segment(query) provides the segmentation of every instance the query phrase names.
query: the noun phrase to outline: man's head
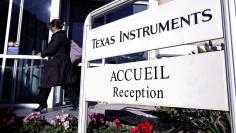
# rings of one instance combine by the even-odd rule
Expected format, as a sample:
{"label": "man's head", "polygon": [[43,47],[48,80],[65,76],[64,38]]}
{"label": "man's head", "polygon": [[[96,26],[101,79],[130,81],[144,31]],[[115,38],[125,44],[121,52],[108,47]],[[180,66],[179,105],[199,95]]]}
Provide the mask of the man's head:
{"label": "man's head", "polygon": [[64,24],[61,20],[57,19],[53,19],[49,24],[50,29],[53,33],[57,31],[58,30],[63,28]]}

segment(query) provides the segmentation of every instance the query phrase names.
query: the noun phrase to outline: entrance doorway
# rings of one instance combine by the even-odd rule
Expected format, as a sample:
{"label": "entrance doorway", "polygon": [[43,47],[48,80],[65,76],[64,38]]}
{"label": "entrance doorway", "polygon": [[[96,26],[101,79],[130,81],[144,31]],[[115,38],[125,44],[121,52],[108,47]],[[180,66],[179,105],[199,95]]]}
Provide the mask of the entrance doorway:
{"label": "entrance doorway", "polygon": [[[88,14],[94,10],[101,7],[106,4],[114,0],[79,0],[81,1],[75,0],[62,0],[60,9],[60,19],[64,21],[65,23],[65,30],[67,31],[68,37],[70,40],[74,40],[80,47],[84,47],[82,46],[83,38],[83,30],[84,22]],[[148,3],[148,1],[143,0],[140,2],[136,2],[133,4],[125,8],[112,13],[97,19],[94,23],[93,27],[97,27],[116,20],[139,12],[147,9]],[[133,55],[129,55],[130,57],[132,56],[139,59],[143,59],[143,53],[139,54]],[[111,59],[106,59],[107,61],[112,62],[118,63],[118,61],[116,57]],[[63,95],[63,100],[66,105],[69,101],[66,95]],[[79,93],[80,84],[80,80],[78,80],[76,84],[77,93],[78,91]],[[79,76],[80,78],[80,69],[79,65],[76,72],[78,78]],[[141,56],[141,58],[136,56]],[[128,58],[123,58],[126,59]]]}
{"label": "entrance doorway", "polygon": [[[83,28],[86,17],[90,12],[104,5],[109,1],[107,0],[85,0],[81,1],[75,0],[63,0],[61,1],[60,12],[60,16],[59,18],[65,22],[65,29],[67,32],[68,37],[69,39],[75,41],[80,47],[84,47],[82,46],[83,38]],[[77,77],[77,81],[75,85],[74,84],[74,88],[78,94],[79,96],[80,86],[80,70],[82,68],[78,65],[79,66],[74,66],[75,73]],[[61,98],[63,102],[64,106],[65,105],[71,104],[69,99],[66,94],[63,93],[62,97]],[[57,92],[59,96],[59,93],[64,90],[60,89],[61,90]]]}
{"label": "entrance doorway", "polygon": [[35,1],[29,0],[0,0],[0,17],[1,15],[0,24],[0,61],[1,65],[0,86],[0,104],[5,104],[31,103],[35,103],[41,76],[41,69],[45,61],[40,59],[36,54],[45,49],[49,38],[49,33],[48,24],[50,21],[51,11],[50,13],[51,0],[39,0]]}

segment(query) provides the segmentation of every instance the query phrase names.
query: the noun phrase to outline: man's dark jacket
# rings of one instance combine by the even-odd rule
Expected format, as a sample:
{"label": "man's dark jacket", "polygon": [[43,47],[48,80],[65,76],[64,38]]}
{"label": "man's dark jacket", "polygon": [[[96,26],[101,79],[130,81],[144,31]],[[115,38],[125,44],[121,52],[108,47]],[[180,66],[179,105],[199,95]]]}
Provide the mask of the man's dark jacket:
{"label": "man's dark jacket", "polygon": [[41,87],[43,88],[47,88],[51,87],[64,85],[66,84],[70,84],[75,82],[75,79],[73,75],[73,70],[72,65],[70,59],[70,45],[65,33],[65,31],[61,30],[60,30],[55,33],[52,36],[47,49],[41,53],[41,55],[43,58],[47,56],[49,58],[45,65],[42,77]]}

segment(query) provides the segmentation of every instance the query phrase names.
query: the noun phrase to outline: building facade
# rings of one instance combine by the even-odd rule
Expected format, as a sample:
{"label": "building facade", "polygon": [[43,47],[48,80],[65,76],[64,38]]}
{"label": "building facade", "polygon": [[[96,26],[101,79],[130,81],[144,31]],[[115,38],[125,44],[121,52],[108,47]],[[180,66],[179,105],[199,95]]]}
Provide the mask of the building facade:
{"label": "building facade", "polygon": [[[73,40],[82,47],[83,29],[83,23],[88,13],[112,1],[113,0],[84,0],[80,1],[76,0],[34,0],[36,1],[28,0],[2,0],[0,3],[0,16],[2,17],[0,20],[0,61],[1,65],[0,86],[0,104],[21,104],[30,106],[35,104],[39,89],[42,69],[46,60],[40,58],[37,54],[46,49],[49,40],[51,35],[48,25],[51,19],[59,18],[65,22],[65,29],[68,35],[68,38]],[[133,14],[148,9],[148,0],[141,0],[143,1],[138,1],[133,4],[115,12],[108,14],[102,18],[98,18],[94,23],[93,28],[113,21]],[[65,104],[63,90],[60,87],[56,87],[52,90],[48,101],[49,107]],[[118,59],[107,59],[111,62],[117,62]],[[143,53],[141,53],[141,57],[144,57]],[[157,1],[153,0],[156,5]]]}

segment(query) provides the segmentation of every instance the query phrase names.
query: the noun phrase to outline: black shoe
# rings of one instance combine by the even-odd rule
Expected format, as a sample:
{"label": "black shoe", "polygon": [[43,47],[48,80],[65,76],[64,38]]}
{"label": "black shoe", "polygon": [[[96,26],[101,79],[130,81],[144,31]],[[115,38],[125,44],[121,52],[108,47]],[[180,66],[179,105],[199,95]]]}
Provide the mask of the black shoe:
{"label": "black shoe", "polygon": [[34,109],[33,110],[33,111],[40,112],[44,109],[46,109],[46,113],[47,111],[47,105],[40,105],[38,108]]}
{"label": "black shoe", "polygon": [[73,108],[69,110],[73,111],[76,111],[78,107],[79,103],[78,101],[73,104]]}

